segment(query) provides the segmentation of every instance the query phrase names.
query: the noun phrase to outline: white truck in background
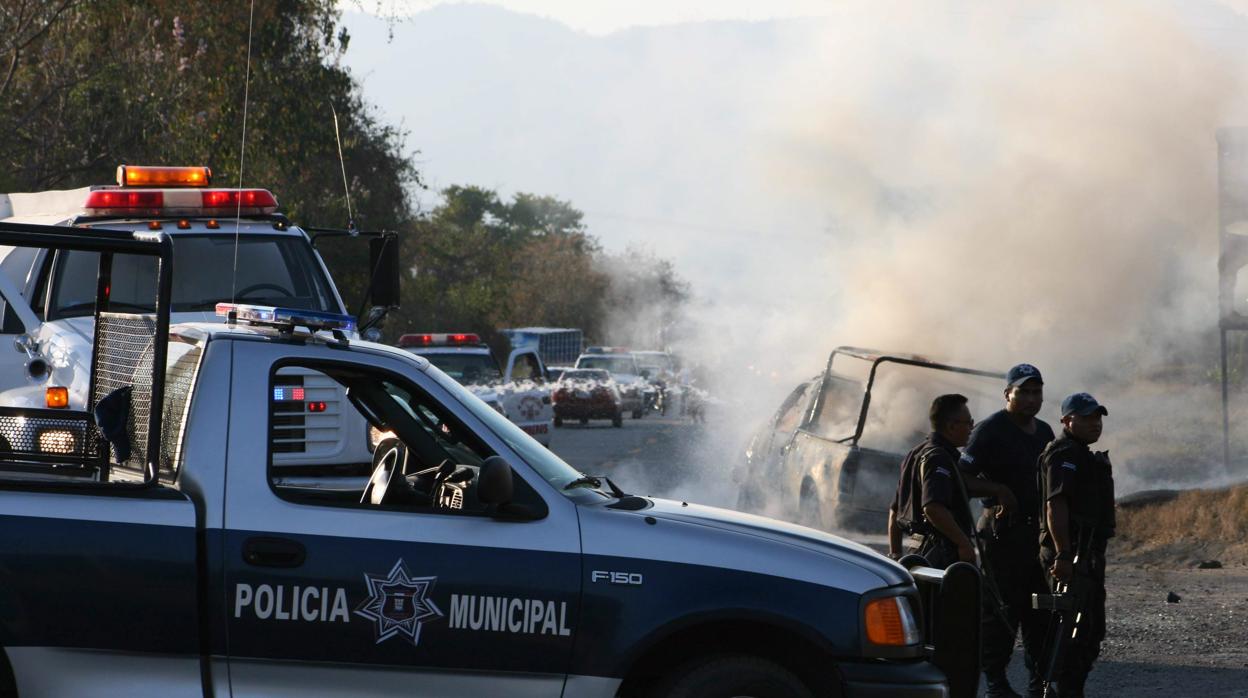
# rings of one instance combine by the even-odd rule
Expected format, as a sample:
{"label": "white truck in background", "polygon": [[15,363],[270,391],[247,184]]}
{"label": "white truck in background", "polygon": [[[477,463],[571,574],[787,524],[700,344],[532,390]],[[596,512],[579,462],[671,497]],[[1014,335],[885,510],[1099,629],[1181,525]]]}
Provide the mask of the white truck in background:
{"label": "white truck in background", "polygon": [[544,446],[550,447],[554,422],[551,389],[546,380],[546,368],[536,348],[528,344],[512,349],[508,354],[505,369],[501,369],[491,350],[476,333],[409,333],[401,336],[398,346],[424,358],[465,387]]}
{"label": "white truck in background", "polygon": [[[118,184],[59,191],[0,194],[0,222],[121,231],[160,231],[177,239],[172,297],[172,322],[221,322],[214,309],[219,301],[269,305],[315,313],[348,313],[310,234],[277,212],[277,199],[268,190],[211,187],[211,171],[205,167],[142,167],[122,165],[118,170]],[[0,246],[0,318],[0,406],[84,409],[88,397],[97,287],[97,253]],[[347,403],[340,385],[313,370],[283,370],[268,406],[274,415],[274,462],[321,466],[357,466],[371,463],[367,426]],[[117,255],[107,290],[113,309],[149,313],[155,301],[151,258]],[[373,268],[394,269],[393,287],[375,280],[370,291],[374,306],[397,306],[397,256],[397,245],[375,247]]]}

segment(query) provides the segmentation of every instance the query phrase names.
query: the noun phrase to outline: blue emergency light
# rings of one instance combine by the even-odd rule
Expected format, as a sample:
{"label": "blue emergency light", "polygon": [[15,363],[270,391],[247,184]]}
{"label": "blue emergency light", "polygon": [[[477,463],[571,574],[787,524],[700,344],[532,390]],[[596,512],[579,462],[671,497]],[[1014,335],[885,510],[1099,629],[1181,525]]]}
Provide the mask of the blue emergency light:
{"label": "blue emergency light", "polygon": [[311,331],[330,331],[353,332],[357,329],[356,319],[349,315],[323,312],[304,309],[287,308],[229,303],[217,303],[216,308],[216,315],[255,325],[263,325],[284,328],[304,327]]}

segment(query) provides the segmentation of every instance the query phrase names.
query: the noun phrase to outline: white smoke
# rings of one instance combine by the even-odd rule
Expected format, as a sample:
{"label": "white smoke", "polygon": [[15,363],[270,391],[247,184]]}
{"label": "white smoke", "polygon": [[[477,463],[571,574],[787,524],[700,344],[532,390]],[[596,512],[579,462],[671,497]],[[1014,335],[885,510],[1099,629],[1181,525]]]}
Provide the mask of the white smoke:
{"label": "white smoke", "polygon": [[[1196,24],[1174,4],[1111,1],[1102,3],[891,4],[860,8],[845,25],[827,24],[814,33],[764,103],[786,96],[789,108],[772,112],[767,131],[773,146],[753,163],[763,195],[826,214],[830,231],[798,241],[811,263],[793,274],[802,279],[802,292],[788,295],[779,314],[759,314],[734,345],[738,351],[803,357],[802,372],[820,369],[820,357],[838,343],[926,354],[952,362],[1001,370],[1022,360],[1039,365],[1046,375],[1048,399],[1042,416],[1056,426],[1060,397],[1080,389],[1095,393],[1111,410],[1103,442],[1118,462],[1120,491],[1223,478],[1216,374],[1217,128],[1244,121],[1244,54],[1225,51],[1225,35]],[[908,396],[919,424],[931,396]],[[873,405],[892,413],[885,393]],[[767,289],[772,279],[753,279],[754,288]]]}

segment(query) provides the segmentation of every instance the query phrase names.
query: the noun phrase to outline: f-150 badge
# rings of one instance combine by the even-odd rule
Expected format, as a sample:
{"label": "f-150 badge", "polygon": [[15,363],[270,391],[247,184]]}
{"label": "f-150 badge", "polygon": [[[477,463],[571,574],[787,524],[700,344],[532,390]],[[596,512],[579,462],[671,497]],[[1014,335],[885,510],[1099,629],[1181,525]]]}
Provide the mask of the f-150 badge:
{"label": "f-150 badge", "polygon": [[399,559],[387,575],[364,574],[370,596],[356,608],[355,614],[373,621],[377,644],[397,635],[404,637],[415,646],[419,644],[421,629],[424,622],[441,618],[445,614],[427,597],[436,581],[437,577],[409,577],[402,559]]}

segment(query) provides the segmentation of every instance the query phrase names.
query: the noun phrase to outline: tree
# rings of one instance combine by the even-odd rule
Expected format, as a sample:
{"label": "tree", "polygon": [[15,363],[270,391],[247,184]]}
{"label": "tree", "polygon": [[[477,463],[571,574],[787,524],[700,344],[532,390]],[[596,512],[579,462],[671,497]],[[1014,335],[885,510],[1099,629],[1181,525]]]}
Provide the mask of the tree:
{"label": "tree", "polygon": [[[0,141],[0,191],[18,191],[73,187],[112,182],[117,164],[207,164],[213,168],[215,184],[267,187],[276,193],[283,212],[303,224],[346,226],[350,217],[362,228],[406,229],[413,219],[409,192],[421,183],[400,131],[381,123],[361,97],[358,85],[337,62],[351,39],[338,25],[339,14],[332,0],[278,0],[256,4],[253,18],[248,3],[185,3],[174,0],[9,0],[0,11],[0,127],[7,137]],[[325,257],[345,298],[360,299],[368,276],[366,244],[354,243],[327,247]],[[350,178],[352,216],[348,216],[331,107],[338,114],[346,172]],[[247,51],[251,27],[250,72]]]}

